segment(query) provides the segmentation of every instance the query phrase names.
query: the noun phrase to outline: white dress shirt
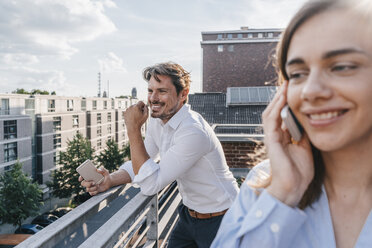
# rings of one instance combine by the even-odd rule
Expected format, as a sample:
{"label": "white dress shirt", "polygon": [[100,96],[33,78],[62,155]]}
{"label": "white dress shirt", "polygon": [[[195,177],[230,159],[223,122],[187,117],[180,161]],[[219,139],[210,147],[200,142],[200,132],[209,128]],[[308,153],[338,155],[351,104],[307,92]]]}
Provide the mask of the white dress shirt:
{"label": "white dress shirt", "polygon": [[[152,195],[158,192],[170,183],[176,180],[185,206],[201,213],[209,213],[222,211],[230,207],[234,200],[238,192],[238,186],[234,178],[227,165],[222,147],[214,132],[208,123],[203,119],[201,115],[191,110],[189,105],[185,104],[165,125],[160,119],[150,118],[145,140],[145,146],[150,158],[141,167],[138,174],[134,176],[133,170],[130,160],[122,165],[120,169],[125,169],[130,175],[133,182],[139,185],[143,194],[148,195]],[[161,162],[156,162],[159,158]]]}

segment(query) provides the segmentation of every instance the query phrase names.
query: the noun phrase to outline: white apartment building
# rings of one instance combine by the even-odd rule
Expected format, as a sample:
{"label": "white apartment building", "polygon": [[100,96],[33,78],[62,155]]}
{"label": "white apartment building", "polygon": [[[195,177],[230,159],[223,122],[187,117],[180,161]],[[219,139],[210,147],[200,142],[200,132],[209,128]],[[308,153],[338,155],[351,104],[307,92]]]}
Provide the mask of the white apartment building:
{"label": "white apartment building", "polygon": [[[23,165],[23,170],[41,184],[44,184],[49,181],[51,172],[57,167],[58,155],[60,151],[65,151],[67,147],[67,141],[72,139],[75,134],[79,132],[90,140],[93,147],[97,154],[104,149],[107,140],[113,139],[122,147],[127,144],[128,140],[123,115],[126,108],[138,101],[137,99],[123,98],[79,97],[71,97],[50,95],[0,94],[0,173],[11,168],[11,167],[18,159]],[[144,135],[146,124],[142,130]]]}

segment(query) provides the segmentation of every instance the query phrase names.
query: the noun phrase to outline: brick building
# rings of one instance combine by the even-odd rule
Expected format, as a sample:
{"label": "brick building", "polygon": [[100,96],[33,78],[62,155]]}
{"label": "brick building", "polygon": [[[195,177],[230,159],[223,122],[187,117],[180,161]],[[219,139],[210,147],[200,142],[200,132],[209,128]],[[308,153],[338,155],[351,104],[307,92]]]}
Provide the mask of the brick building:
{"label": "brick building", "polygon": [[275,52],[275,48],[279,40],[282,29],[249,29],[243,26],[240,30],[228,31],[214,31],[202,32],[202,39],[201,43],[202,51],[202,72],[203,92],[226,92],[227,87],[238,87],[261,86],[276,80],[276,75],[275,70],[272,64],[272,56]]}
{"label": "brick building", "polygon": [[249,168],[255,165],[262,157],[262,152],[261,148],[263,137],[263,132],[261,115],[264,110],[276,91],[276,87],[260,87],[228,88],[226,93],[197,93],[189,95],[189,103],[193,110],[201,114],[204,118],[212,127],[222,145],[228,166],[232,168]]}

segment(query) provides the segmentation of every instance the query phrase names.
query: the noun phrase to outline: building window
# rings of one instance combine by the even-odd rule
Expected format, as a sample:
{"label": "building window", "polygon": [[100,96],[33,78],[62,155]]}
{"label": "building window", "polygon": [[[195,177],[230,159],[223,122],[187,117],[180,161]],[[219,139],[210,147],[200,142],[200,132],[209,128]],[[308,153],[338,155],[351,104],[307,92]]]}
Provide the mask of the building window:
{"label": "building window", "polygon": [[258,33],[258,38],[263,38],[263,34],[262,33]]}
{"label": "building window", "polygon": [[273,33],[269,32],[271,33],[268,33],[268,38],[273,38]]}
{"label": "building window", "polygon": [[93,100],[93,110],[97,110],[97,100]]}
{"label": "building window", "polygon": [[25,99],[25,114],[28,115],[33,116],[35,113],[35,100],[33,99]]}
{"label": "building window", "polygon": [[102,143],[101,139],[98,139],[97,142],[97,150],[100,150],[102,147]]}
{"label": "building window", "polygon": [[74,115],[72,116],[73,122],[73,127],[79,127],[79,116],[78,115]]}
{"label": "building window", "polygon": [[53,130],[54,132],[59,131],[61,131],[61,117],[53,117]]}
{"label": "building window", "polygon": [[107,121],[110,122],[112,121],[111,113],[110,111],[107,115]]}
{"label": "building window", "polygon": [[128,101],[126,101],[125,103],[125,107],[127,110],[128,106]]}
{"label": "building window", "polygon": [[104,109],[107,109],[107,101],[104,101]]}
{"label": "building window", "polygon": [[227,51],[228,50],[229,52],[233,52],[234,50],[234,45],[228,45]]}
{"label": "building window", "polygon": [[60,164],[59,163],[60,157],[60,153],[59,152],[55,152],[53,157],[54,165]]}
{"label": "building window", "polygon": [[97,129],[97,136],[100,137],[102,136],[102,126],[98,126]]}
{"label": "building window", "polygon": [[9,162],[17,159],[17,142],[14,142],[10,143],[4,144],[4,162]]}
{"label": "building window", "polygon": [[0,106],[0,115],[9,115],[10,113],[9,103],[9,99],[1,99]]}
{"label": "building window", "polygon": [[67,100],[67,111],[73,111],[73,100],[69,99],[71,100]]}
{"label": "building window", "polygon": [[242,39],[243,38],[243,34],[239,33],[237,36],[238,39]]}
{"label": "building window", "polygon": [[86,99],[82,99],[81,102],[81,109],[82,111],[86,111]]}
{"label": "building window", "polygon": [[227,37],[228,39],[232,39],[233,37],[233,35],[232,34],[228,34]]}
{"label": "building window", "polygon": [[112,98],[111,103],[111,109],[114,109],[115,103],[115,102]]}
{"label": "building window", "polygon": [[101,124],[102,120],[101,122],[101,113],[97,113],[97,124]]}
{"label": "building window", "polygon": [[218,52],[223,52],[223,45],[218,45]]}
{"label": "building window", "polygon": [[48,100],[48,112],[55,112],[55,100]]}
{"label": "building window", "polygon": [[61,147],[61,134],[54,134],[53,137],[54,149]]}
{"label": "building window", "polygon": [[108,124],[107,129],[108,134],[111,134],[112,133],[112,129],[110,124],[109,126]]}
{"label": "building window", "polygon": [[4,121],[4,139],[12,139],[17,138],[17,122],[16,120],[12,120],[10,121]]}
{"label": "building window", "polygon": [[248,38],[253,38],[253,34],[252,33],[248,33]]}
{"label": "building window", "polygon": [[118,101],[118,108],[120,109],[122,105],[122,102],[120,101]]}
{"label": "building window", "polygon": [[219,40],[223,38],[222,34],[218,34],[217,39],[219,39]]}
{"label": "building window", "polygon": [[25,99],[25,109],[28,110],[35,110],[35,100],[33,99]]}

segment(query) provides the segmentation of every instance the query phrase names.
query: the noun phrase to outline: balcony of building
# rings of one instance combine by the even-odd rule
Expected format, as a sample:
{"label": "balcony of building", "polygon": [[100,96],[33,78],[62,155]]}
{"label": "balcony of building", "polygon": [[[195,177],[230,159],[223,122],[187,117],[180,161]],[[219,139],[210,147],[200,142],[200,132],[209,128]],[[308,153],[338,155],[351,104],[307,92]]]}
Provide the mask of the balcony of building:
{"label": "balcony of building", "polygon": [[[181,201],[181,197],[178,191],[177,184],[174,182],[155,195],[151,196],[146,196],[141,193],[139,189],[130,184],[119,186],[93,197],[39,232],[35,234],[17,246],[17,248],[50,247],[56,248],[61,247],[85,247],[89,248],[104,247],[166,247],[169,236],[178,219],[177,208]],[[247,168],[235,169],[230,169],[236,178],[245,177],[248,172]]]}

